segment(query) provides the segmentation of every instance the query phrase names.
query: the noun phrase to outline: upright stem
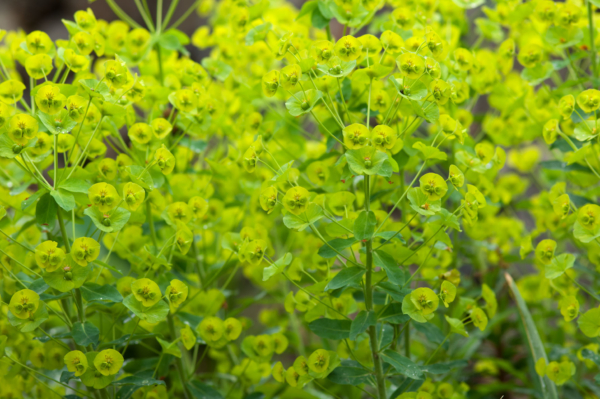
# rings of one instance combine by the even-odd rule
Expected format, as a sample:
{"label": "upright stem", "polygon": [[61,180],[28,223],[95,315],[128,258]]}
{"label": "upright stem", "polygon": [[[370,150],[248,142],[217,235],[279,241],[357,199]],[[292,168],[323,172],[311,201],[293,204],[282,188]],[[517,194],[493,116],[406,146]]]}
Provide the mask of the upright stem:
{"label": "upright stem", "polygon": [[155,248],[158,248],[156,234],[152,217],[152,214],[151,203],[148,199],[146,202],[146,217],[149,224],[150,231],[153,244]]}
{"label": "upright stem", "polygon": [[590,0],[586,0],[587,4],[588,22],[590,38],[590,45],[591,57],[593,76],[597,76],[597,65],[595,45],[594,41],[595,39],[595,30],[593,18],[593,14],[592,5]]}
{"label": "upright stem", "polygon": [[59,224],[63,240],[66,250],[67,253],[70,253],[70,245],[65,226],[61,213],[60,208],[60,206],[57,210],[57,217]]}
{"label": "upright stem", "polygon": [[[375,326],[370,326],[368,332],[370,340],[370,344],[373,360],[379,399],[387,399],[385,381],[381,359],[378,354],[379,348],[378,348],[376,328]],[[365,304],[367,312],[373,311],[373,305],[372,294],[373,296],[372,279],[373,257],[372,238],[366,241],[366,263],[365,296]],[[370,176],[365,176],[364,180],[365,202],[365,211],[370,212]]]}

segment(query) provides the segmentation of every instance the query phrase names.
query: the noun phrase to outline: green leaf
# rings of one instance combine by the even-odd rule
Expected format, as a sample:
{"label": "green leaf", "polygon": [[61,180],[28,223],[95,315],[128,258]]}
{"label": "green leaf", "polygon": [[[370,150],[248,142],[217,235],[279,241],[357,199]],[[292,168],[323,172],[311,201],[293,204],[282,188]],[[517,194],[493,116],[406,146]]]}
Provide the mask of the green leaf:
{"label": "green leaf", "polygon": [[549,62],[545,62],[530,68],[524,68],[521,73],[521,77],[526,81],[528,81],[530,85],[535,86],[540,84],[551,76],[554,71],[553,65]]}
{"label": "green leaf", "polygon": [[66,263],[71,269],[70,271],[72,275],[70,280],[67,280],[64,269],[59,269],[56,271],[44,274],[43,277],[44,281],[51,287],[61,292],[67,292],[75,288],[80,288],[87,279],[93,268],[90,265],[83,267],[71,260],[70,255],[67,255]]}
{"label": "green leaf", "polygon": [[292,254],[288,252],[283,257],[278,259],[269,266],[263,269],[263,281],[267,281],[273,276],[277,275],[283,272],[286,266],[288,266],[292,261]]}
{"label": "green leaf", "polygon": [[27,209],[37,201],[40,197],[49,192],[45,189],[40,189],[37,191],[21,203],[21,210],[23,211]]}
{"label": "green leaf", "polygon": [[[337,59],[335,64],[327,63],[329,64],[321,64],[317,65],[317,69],[326,75],[333,77],[340,78],[344,77],[348,75],[353,71],[356,66],[356,60],[349,61],[345,61]],[[339,65],[339,69],[335,68]]]}
{"label": "green leaf", "polygon": [[248,31],[245,38],[245,44],[248,46],[252,45],[257,42],[264,40],[272,27],[272,23],[264,23],[253,28]]}
{"label": "green leaf", "polygon": [[33,314],[32,318],[25,319],[21,319],[16,317],[9,311],[7,315],[9,321],[12,326],[18,327],[20,331],[24,333],[33,331],[39,327],[43,322],[49,318],[48,312],[46,308],[46,303],[40,302],[39,306],[35,313]]}
{"label": "green leaf", "polygon": [[169,307],[165,301],[161,300],[151,307],[147,308],[131,294],[123,300],[123,304],[137,316],[141,319],[151,324],[154,324],[159,322],[165,320],[169,312]]}
{"label": "green leaf", "polygon": [[583,32],[580,28],[572,28],[568,29],[563,27],[557,26],[552,26],[547,29],[545,36],[545,40],[553,47],[558,49],[562,49],[576,45],[582,41],[584,37]]}
{"label": "green leaf", "polygon": [[461,320],[454,318],[449,317],[445,315],[446,320],[450,325],[451,329],[451,333],[452,332],[459,334],[463,336],[468,337],[469,335],[465,328],[464,324]]}
{"label": "green leaf", "polygon": [[355,341],[358,335],[366,331],[368,327],[376,325],[377,321],[374,311],[367,312],[363,310],[364,311],[360,311],[352,322],[349,336],[350,340]]}
{"label": "green leaf", "polygon": [[71,192],[82,193],[87,194],[91,185],[85,181],[77,178],[70,178],[63,181],[59,184],[59,188]]}
{"label": "green leaf", "polygon": [[98,304],[117,303],[122,302],[123,298],[117,289],[111,285],[101,285],[91,282],[83,284],[80,288],[83,298],[89,303],[100,303]]}
{"label": "green leaf", "polygon": [[466,9],[472,9],[476,8],[485,3],[485,0],[453,0],[454,3],[460,7]]}
{"label": "green leaf", "polygon": [[77,344],[85,347],[91,344],[95,347],[98,345],[100,332],[98,328],[93,324],[88,321],[84,323],[78,322],[73,324],[72,335],[74,340]]}
{"label": "green leaf", "polygon": [[372,374],[371,372],[360,367],[350,367],[342,366],[338,367],[329,374],[327,378],[331,381],[337,384],[342,385],[349,385],[370,384],[370,378]]}
{"label": "green leaf", "polygon": [[93,263],[102,267],[104,267],[112,271],[121,275],[124,273],[117,269],[102,261],[100,261],[96,259]]}
{"label": "green leaf", "polygon": [[206,57],[202,59],[201,65],[206,69],[209,74],[222,82],[226,80],[231,73],[233,69],[231,66],[223,62],[223,61],[211,58]]}
{"label": "green leaf", "polygon": [[110,100],[110,90],[107,84],[103,82],[99,82],[98,80],[94,79],[82,79],[78,81],[81,86],[90,97],[103,99],[104,100]]}
{"label": "green leaf", "polygon": [[416,142],[413,146],[413,148],[418,149],[424,156],[424,160],[434,159],[443,160],[447,160],[447,155],[443,152],[436,148],[431,146],[428,146],[421,142]]}
{"label": "green leaf", "polygon": [[380,250],[375,250],[377,251],[373,251],[373,257],[374,265],[381,268],[385,270],[387,276],[390,282],[399,286],[403,286],[406,279],[404,271],[396,262],[392,256],[385,252]]}
{"label": "green leaf", "polygon": [[20,154],[13,152],[13,148],[16,144],[9,138],[7,134],[0,134],[0,157],[11,159],[12,159],[18,156]]}
{"label": "green leaf", "polygon": [[429,365],[421,366],[421,368],[424,373],[428,373],[436,375],[443,374],[450,372],[453,368],[463,368],[469,365],[466,360],[454,360],[456,361],[445,362],[433,364]]}
{"label": "green leaf", "polygon": [[344,287],[354,283],[358,283],[366,272],[367,271],[363,268],[355,266],[353,267],[349,267],[342,270],[334,276],[332,280],[329,282],[325,288],[325,291],[329,290],[333,290]]}
{"label": "green leaf", "polygon": [[386,322],[392,324],[401,324],[407,322],[410,318],[408,315],[404,314],[401,303],[392,303],[385,307],[384,311],[380,314],[378,320]]}
{"label": "green leaf", "polygon": [[377,221],[374,212],[368,211],[370,212],[362,211],[358,216],[354,224],[354,235],[357,240],[370,240],[374,232]]}
{"label": "green leaf", "polygon": [[76,208],[76,204],[75,199],[73,195],[69,192],[61,188],[59,188],[54,190],[50,191],[50,195],[54,198],[57,204],[66,211],[70,211]]}
{"label": "green leaf", "polygon": [[577,321],[580,329],[585,336],[592,338],[600,336],[600,308],[592,308],[580,316]]}
{"label": "green leaf", "polygon": [[308,326],[311,331],[321,338],[337,340],[350,338],[349,336],[351,325],[351,320],[340,320],[324,318],[320,318],[311,322]]}
{"label": "green leaf", "polygon": [[171,343],[162,339],[158,337],[156,337],[156,339],[159,343],[162,348],[163,353],[172,355],[180,359],[182,355],[179,347],[175,341]]}
{"label": "green leaf", "polygon": [[37,116],[46,128],[53,134],[67,134],[78,124],[69,117],[67,109],[63,109],[58,113],[54,115],[49,115],[44,113],[40,111],[37,112]]}
{"label": "green leaf", "polygon": [[393,366],[399,373],[404,375],[409,378],[414,379],[421,379],[423,374],[420,367],[409,359],[403,356],[398,353],[391,350],[387,350],[383,352],[382,351],[381,356],[383,360]]}
{"label": "green leaf", "polygon": [[131,165],[126,167],[126,169],[132,182],[133,182],[148,190],[152,191],[154,188],[154,183],[152,178],[149,172],[140,166],[136,165]]}
{"label": "green leaf", "polygon": [[321,91],[310,89],[311,90],[302,91],[298,92],[288,99],[285,105],[289,112],[293,116],[299,116],[310,112],[317,102],[322,98],[323,94]]}
{"label": "green leaf", "polygon": [[[520,293],[518,288],[511,276],[507,273],[505,273],[505,278],[512,293],[515,299],[521,320],[527,336],[522,339],[527,339],[532,357],[532,362],[535,363],[541,358],[545,358],[546,364],[548,361],[544,346],[541,340],[535,324],[532,318],[528,308]],[[535,373],[534,374],[533,378],[538,378],[544,397],[544,399],[559,399],[555,384],[547,376],[541,377]]]}
{"label": "green leaf", "polygon": [[284,225],[289,228],[299,231],[302,231],[311,224],[313,224],[324,216],[323,209],[318,205],[314,203],[308,204],[307,210],[303,213],[299,215],[295,215],[290,213],[286,214],[283,218]]}
{"label": "green leaf", "polygon": [[550,264],[546,265],[545,270],[545,277],[549,279],[554,279],[561,276],[569,269],[573,267],[576,257],[575,255],[566,253],[560,255],[553,258]]}
{"label": "green leaf", "polygon": [[[390,177],[393,172],[391,164],[386,153],[379,151],[374,147],[370,146],[366,146],[359,149],[347,151],[345,155],[351,170],[357,175],[380,175],[386,177]],[[365,162],[371,162],[369,164]]]}
{"label": "green leaf", "polygon": [[355,244],[358,240],[354,238],[342,239],[344,238],[337,238],[327,242],[325,245],[320,247],[318,251],[318,255],[326,259],[333,258],[337,256],[339,251],[341,254],[343,250],[350,247]]}
{"label": "green leaf", "polygon": [[36,223],[39,225],[48,225],[50,230],[53,228],[55,221],[57,217],[58,206],[55,200],[49,193],[45,193],[39,200],[36,207]]}
{"label": "green leaf", "polygon": [[187,386],[191,394],[194,399],[223,399],[223,397],[218,391],[211,387],[198,381],[194,380],[195,381],[188,382]]}
{"label": "green leaf", "polygon": [[580,172],[584,172],[592,174],[593,172],[588,167],[578,164],[572,164],[570,165],[565,162],[550,160],[552,161],[543,161],[539,162],[539,166],[543,169],[551,170],[555,170],[565,172],[570,172],[575,171]]}
{"label": "green leaf", "polygon": [[98,229],[107,233],[115,232],[121,230],[129,220],[132,213],[128,210],[120,207],[112,210],[110,214],[103,214],[97,207],[89,207],[84,210],[84,214],[90,217],[95,225]]}

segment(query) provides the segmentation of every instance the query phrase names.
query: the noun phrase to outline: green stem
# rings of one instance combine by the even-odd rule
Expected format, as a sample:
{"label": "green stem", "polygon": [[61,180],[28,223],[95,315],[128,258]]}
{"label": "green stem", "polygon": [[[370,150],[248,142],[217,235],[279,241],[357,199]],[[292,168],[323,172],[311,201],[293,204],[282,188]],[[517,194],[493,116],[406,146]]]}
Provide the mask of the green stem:
{"label": "green stem", "polygon": [[113,12],[122,20],[128,24],[133,28],[141,28],[143,27],[136,22],[128,15],[116,4],[114,0],[106,0],[107,3]]}
{"label": "green stem", "polygon": [[[174,23],[168,28],[170,29],[174,29],[176,28],[187,19],[187,18],[194,10],[199,4],[201,0],[196,0],[198,1],[194,2],[190,8]],[[165,21],[164,25],[166,26],[167,22]]]}
{"label": "green stem", "polygon": [[147,221],[149,224],[150,231],[153,244],[155,248],[158,248],[157,242],[156,233],[153,221],[152,214],[151,202],[148,200],[146,202],[146,215]]}
{"label": "green stem", "polygon": [[[372,354],[377,385],[379,399],[387,399],[385,381],[381,359],[378,353],[379,349],[378,346],[377,335],[375,326],[370,326],[368,330],[370,341],[371,352]],[[364,292],[365,296],[365,305],[367,312],[373,311],[373,302],[372,297],[373,293],[372,280],[373,256],[372,238],[366,241],[366,271]],[[370,176],[366,175],[364,179],[365,203],[365,211],[370,213]]]}
{"label": "green stem", "polygon": [[69,240],[65,226],[64,221],[61,214],[61,209],[59,206],[57,209],[57,217],[60,228],[61,233],[66,250],[67,253],[70,253],[71,248],[70,245]]}
{"label": "green stem", "polygon": [[595,29],[594,25],[592,5],[590,0],[587,0],[588,28],[589,26],[590,41],[591,55],[590,55],[592,66],[593,76],[597,76],[597,62],[596,58],[597,56],[595,48]]}

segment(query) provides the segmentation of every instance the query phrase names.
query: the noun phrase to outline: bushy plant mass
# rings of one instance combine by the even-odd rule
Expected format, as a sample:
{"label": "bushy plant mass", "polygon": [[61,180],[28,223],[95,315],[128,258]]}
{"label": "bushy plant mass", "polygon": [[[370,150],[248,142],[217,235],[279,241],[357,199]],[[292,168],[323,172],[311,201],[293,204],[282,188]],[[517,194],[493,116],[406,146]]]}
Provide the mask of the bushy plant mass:
{"label": "bushy plant mass", "polygon": [[[173,2],[134,0],[145,24],[141,26],[113,0],[105,0],[120,19],[109,22],[97,19],[91,9],[76,12],[73,20],[63,20],[70,39],[53,41],[45,32],[0,31],[0,335],[0,398],[190,399],[245,398],[333,399],[600,398],[600,302],[599,107],[597,0],[546,1],[425,0],[310,0],[297,9],[284,0],[198,0],[186,11]],[[176,28],[194,11],[209,20],[190,37]],[[197,46],[207,56],[193,61],[188,45]]]}

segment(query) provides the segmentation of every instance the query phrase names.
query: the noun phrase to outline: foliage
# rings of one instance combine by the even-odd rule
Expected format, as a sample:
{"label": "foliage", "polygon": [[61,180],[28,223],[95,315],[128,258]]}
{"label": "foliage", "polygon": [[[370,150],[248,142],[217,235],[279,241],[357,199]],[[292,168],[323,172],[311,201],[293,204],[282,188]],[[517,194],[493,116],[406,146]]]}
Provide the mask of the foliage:
{"label": "foliage", "polygon": [[[249,2],[198,0],[175,21],[177,0],[151,14],[146,0],[134,0],[146,26],[139,25],[113,0],[105,0],[120,20],[97,20],[91,9],[75,12],[74,21],[63,20],[70,39],[54,41],[43,31],[0,31],[0,326],[0,398],[254,398],[386,398],[453,399],[498,397],[599,398],[600,275],[599,119],[597,1],[556,3],[548,0],[495,2],[452,0],[426,1],[310,0],[298,10],[283,0]],[[194,10],[210,22],[189,37],[177,28]],[[189,45],[205,50],[201,61],[190,58]]]}

